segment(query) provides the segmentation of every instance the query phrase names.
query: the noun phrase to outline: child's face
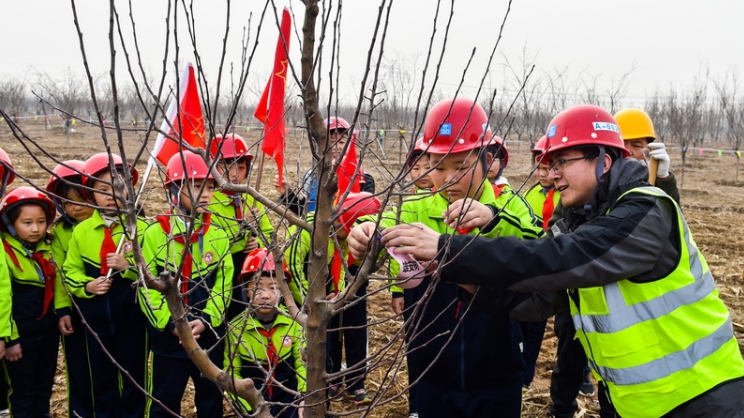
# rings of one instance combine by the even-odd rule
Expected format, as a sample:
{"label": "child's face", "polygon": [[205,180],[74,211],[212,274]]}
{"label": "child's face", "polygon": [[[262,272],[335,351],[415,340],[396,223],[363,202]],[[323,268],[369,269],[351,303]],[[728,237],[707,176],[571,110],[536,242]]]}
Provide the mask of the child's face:
{"label": "child's face", "polygon": [[[477,199],[479,198],[483,188],[482,184],[484,179],[484,171],[477,152],[465,151],[467,152],[456,153],[445,155],[430,154],[429,164],[433,169],[429,175],[434,186],[442,196],[453,202],[467,197]],[[487,163],[490,163],[490,155],[487,155]]]}
{"label": "child's face", "polygon": [[335,130],[330,133],[330,138],[332,149],[332,158],[334,163],[338,160],[344,148],[348,138],[346,132],[342,133],[337,130]]}
{"label": "child's face", "polygon": [[[186,182],[185,187],[182,187],[180,193],[180,201],[184,208],[191,212],[194,206],[191,197],[197,198],[196,213],[205,213],[212,199],[214,190],[214,180],[195,180],[192,182]],[[204,189],[202,191],[201,189],[203,185]],[[201,195],[198,194],[201,190]]]}
{"label": "child's face", "polygon": [[248,289],[248,295],[251,301],[251,308],[259,315],[269,315],[274,313],[278,305],[279,297],[279,291],[275,279],[270,276],[262,274],[257,282],[254,282],[253,287]]}
{"label": "child's face", "polygon": [[23,204],[20,209],[20,213],[13,225],[17,233],[18,238],[22,241],[29,243],[35,243],[41,240],[46,233],[47,227],[47,219],[43,208],[37,204]]}
{"label": "child's face", "polygon": [[539,183],[543,187],[552,187],[554,182],[550,179],[549,174],[550,167],[549,165],[540,163],[535,170],[534,176]]}
{"label": "child's face", "polygon": [[62,202],[61,206],[66,215],[78,222],[88,219],[93,214],[94,208],[77,203],[91,203],[84,199],[78,190],[74,189],[69,189],[65,196],[63,196],[66,200]]}
{"label": "child's face", "polygon": [[[93,184],[92,188],[94,189],[93,193],[94,203],[104,211],[107,212],[115,211],[117,208],[117,203],[114,197],[114,192],[111,173],[105,171],[97,176],[97,180]],[[122,199],[126,199],[127,195],[124,188]]]}
{"label": "child's face", "polygon": [[241,184],[246,180],[248,171],[248,162],[246,158],[241,158],[236,160],[224,160],[217,165],[218,170],[226,180],[234,184]]}
{"label": "child's face", "polygon": [[501,166],[501,160],[498,158],[493,158],[493,159],[488,169],[487,174],[487,179],[492,183],[497,179],[499,170],[500,170]]}
{"label": "child's face", "polygon": [[428,159],[426,156],[422,156],[412,165],[410,174],[412,179],[416,187],[420,189],[430,189],[433,185],[428,173],[429,167]]}

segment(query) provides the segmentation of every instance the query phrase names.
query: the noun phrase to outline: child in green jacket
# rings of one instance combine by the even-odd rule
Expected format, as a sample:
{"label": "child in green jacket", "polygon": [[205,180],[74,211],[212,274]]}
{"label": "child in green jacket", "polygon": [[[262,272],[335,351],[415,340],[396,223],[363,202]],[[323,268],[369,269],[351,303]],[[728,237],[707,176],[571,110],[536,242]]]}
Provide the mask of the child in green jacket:
{"label": "child in green jacket", "polygon": [[[271,416],[279,418],[298,418],[298,399],[306,390],[306,371],[301,356],[304,345],[301,326],[286,315],[279,305],[280,296],[275,277],[275,264],[272,255],[266,248],[253,250],[245,260],[240,276],[246,284],[246,295],[250,303],[250,308],[234,319],[229,325],[225,353],[225,367],[235,379],[249,378],[253,380],[267,402],[271,403]],[[242,399],[239,403],[235,398],[231,397],[235,407],[247,414],[251,409]],[[289,272],[285,262],[284,275],[289,278]]]}
{"label": "child in green jacket", "polygon": [[[144,413],[145,397],[144,390],[147,367],[147,346],[146,321],[138,305],[134,284],[139,278],[134,265],[132,240],[141,236],[146,226],[145,221],[137,220],[137,231],[131,230],[119,209],[128,196],[121,196],[115,191],[113,179],[122,179],[126,170],[130,170],[133,183],[137,183],[138,175],[137,170],[125,165],[120,156],[114,154],[100,153],[92,156],[84,163],[83,182],[87,192],[97,208],[91,217],[77,225],[73,231],[64,263],[65,283],[83,319],[91,328],[85,327],[87,364],[89,369],[73,373],[86,373],[92,380],[94,412],[97,417],[117,416],[122,417],[142,417]],[[112,161],[115,171],[109,169]],[[119,367],[127,372],[128,376],[121,371]]]}
{"label": "child in green jacket", "polygon": [[[63,275],[56,281],[55,292],[55,306],[59,320],[58,324],[62,337],[67,376],[68,410],[70,414],[84,417],[93,415],[92,387],[88,372],[89,368],[87,355],[86,338],[79,311],[72,306],[72,302],[64,283]],[[74,228],[92,215],[94,210],[81,186],[85,162],[77,160],[68,160],[54,168],[46,189],[61,216],[55,221],[51,228],[54,238],[52,242],[52,252],[57,265],[63,267]]]}
{"label": "child in green jacket", "polygon": [[[215,188],[209,169],[202,157],[188,150],[173,156],[167,164],[165,186],[168,192],[171,208],[169,212],[156,217],[157,222],[150,225],[144,233],[143,255],[153,276],[167,270],[172,276],[179,272],[178,280],[180,293],[191,329],[200,346],[207,351],[212,362],[220,366],[223,362],[225,326],[224,319],[230,299],[233,273],[233,266],[229,251],[230,241],[226,233],[211,221],[211,214],[207,211]],[[198,418],[222,416],[222,394],[219,388],[200,372],[180,343],[180,337],[163,294],[156,290],[141,287],[139,293],[140,305],[148,318],[152,352],[150,393],[157,402],[148,399],[147,413],[148,417],[170,417],[173,413],[180,414],[181,401],[189,378],[195,383],[195,403]]]}
{"label": "child in green jacket", "polygon": [[8,399],[11,416],[19,418],[49,416],[50,406],[59,342],[59,332],[57,328],[57,318],[54,308],[54,291],[57,275],[50,244],[52,237],[47,235],[47,227],[53,221],[56,211],[50,199],[32,187],[19,187],[7,193],[0,203],[0,214],[3,245],[13,294],[9,304],[12,312],[11,326],[13,332],[6,342],[5,365],[10,391]]}

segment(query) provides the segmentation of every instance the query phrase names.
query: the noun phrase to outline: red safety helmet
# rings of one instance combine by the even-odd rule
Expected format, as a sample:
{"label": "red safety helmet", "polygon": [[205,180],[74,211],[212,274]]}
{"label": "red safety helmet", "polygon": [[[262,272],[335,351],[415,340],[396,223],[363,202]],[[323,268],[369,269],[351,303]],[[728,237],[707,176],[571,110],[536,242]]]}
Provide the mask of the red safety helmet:
{"label": "red safety helmet", "polygon": [[576,105],[568,108],[556,115],[550,123],[546,134],[547,140],[545,151],[546,156],[564,149],[588,145],[593,145],[609,147],[621,152],[623,158],[629,157],[629,151],[625,149],[617,122],[610,113],[599,107],[591,105]]}
{"label": "red safety helmet", "polygon": [[64,179],[70,182],[78,183],[82,183],[83,174],[85,165],[85,162],[78,160],[69,160],[63,162],[55,167],[53,170],[48,183],[46,187],[46,191],[51,194],[57,194],[57,187],[62,179]]}
{"label": "red safety helmet", "polygon": [[406,165],[410,168],[419,157],[420,155],[424,153],[426,149],[426,145],[423,140],[423,136],[420,136],[414,145],[413,149],[410,150],[406,158]]}
{"label": "red safety helmet", "polygon": [[6,213],[17,205],[30,202],[39,203],[43,207],[49,226],[53,221],[56,214],[56,209],[54,204],[50,198],[45,194],[32,187],[24,186],[13,189],[4,196],[0,202],[0,218],[3,220],[0,223],[0,229],[4,232],[8,232],[8,224],[10,221]]}
{"label": "red safety helmet", "polygon": [[338,117],[329,117],[324,122],[330,132],[335,130],[344,132],[350,129],[350,125],[345,119]]}
{"label": "red safety helmet", "polygon": [[508,149],[502,138],[496,135],[493,135],[486,145],[489,146],[494,146],[502,151],[503,160],[502,164],[500,168],[502,171],[508,164],[509,158],[509,154]]}
{"label": "red safety helmet", "polygon": [[210,154],[213,159],[221,159],[226,160],[246,158],[248,162],[252,161],[254,157],[248,149],[247,143],[241,136],[234,134],[226,134],[225,136],[219,135],[212,139],[210,149]]}
{"label": "red safety helmet", "polygon": [[[272,252],[265,248],[259,248],[251,251],[245,259],[239,276],[240,283],[244,283],[249,280],[251,275],[258,271],[266,271],[275,272],[275,264]],[[286,260],[283,260],[283,268],[285,279],[289,280],[291,277]]]}
{"label": "red safety helmet", "polygon": [[428,146],[427,153],[442,155],[469,151],[483,147],[491,140],[492,134],[487,115],[481,106],[470,99],[464,98],[456,98],[442,101],[434,105],[427,115],[424,124],[423,141]]}
{"label": "red safety helmet", "polygon": [[[109,154],[105,153],[99,153],[92,156],[86,160],[83,170],[82,170],[84,174],[82,182],[84,186],[90,187],[94,179],[105,170],[109,170]],[[124,167],[124,164],[120,156],[112,153],[110,155],[115,167]],[[128,166],[131,171],[133,185],[136,185],[139,177],[137,169],[128,164]]]}
{"label": "red safety helmet", "polygon": [[544,134],[539,140],[535,142],[531,151],[534,157],[534,161],[538,163],[543,163],[544,155],[547,143],[547,138]]}
{"label": "red safety helmet", "polygon": [[355,221],[362,216],[375,214],[380,212],[382,205],[378,198],[367,192],[360,192],[358,193],[349,193],[341,205],[339,209],[338,219],[341,223],[345,231],[349,232]]}
{"label": "red safety helmet", "polygon": [[15,174],[12,170],[13,166],[9,156],[1,147],[0,150],[0,181],[5,178],[7,172],[8,177],[6,185],[12,183],[15,178]]}
{"label": "red safety helmet", "polygon": [[166,167],[166,177],[164,185],[167,189],[173,182],[186,180],[204,180],[213,178],[209,167],[201,156],[192,152],[184,149],[182,152],[174,155],[170,158]]}

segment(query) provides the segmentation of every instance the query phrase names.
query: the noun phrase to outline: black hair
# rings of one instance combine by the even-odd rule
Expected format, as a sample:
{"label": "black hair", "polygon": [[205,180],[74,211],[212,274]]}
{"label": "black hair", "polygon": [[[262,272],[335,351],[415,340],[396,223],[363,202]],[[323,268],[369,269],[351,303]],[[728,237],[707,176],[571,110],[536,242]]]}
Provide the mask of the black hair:
{"label": "black hair", "polygon": [[[584,146],[576,147],[576,149],[582,153],[584,157],[591,158],[598,158],[600,154],[599,146],[595,145],[588,145]],[[621,158],[622,152],[617,149],[613,147],[605,147],[605,153],[610,156],[613,162]]]}
{"label": "black hair", "polygon": [[14,205],[9,209],[7,211],[7,215],[8,221],[11,226],[16,222],[20,215],[22,207],[28,205],[35,205],[40,207],[46,216],[46,209],[43,204],[37,201],[29,200],[31,201],[21,202]]}

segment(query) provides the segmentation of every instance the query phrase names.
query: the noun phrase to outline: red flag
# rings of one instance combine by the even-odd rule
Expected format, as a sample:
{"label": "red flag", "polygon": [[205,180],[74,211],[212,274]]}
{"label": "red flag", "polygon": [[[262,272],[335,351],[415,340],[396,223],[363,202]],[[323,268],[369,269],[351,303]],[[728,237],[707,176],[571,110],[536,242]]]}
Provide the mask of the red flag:
{"label": "red flag", "polygon": [[194,147],[205,147],[205,132],[203,115],[192,63],[187,63],[181,76],[178,95],[171,100],[160,130],[153,153],[159,162],[166,165],[170,158],[182,149],[180,140]]}
{"label": "red flag", "polygon": [[285,146],[285,138],[286,134],[284,116],[284,101],[286,78],[288,66],[288,54],[290,43],[291,17],[289,11],[286,7],[282,13],[281,32],[277,42],[273,71],[260,100],[254,115],[258,119],[264,124],[264,137],[261,150],[277,162],[279,181],[283,180],[283,161]]}
{"label": "red flag", "polygon": [[343,157],[337,169],[338,187],[338,197],[342,196],[350,188],[349,192],[353,193],[357,193],[361,191],[360,182],[361,173],[358,173],[358,160],[356,148],[356,134],[354,133],[351,137],[347,152]]}

